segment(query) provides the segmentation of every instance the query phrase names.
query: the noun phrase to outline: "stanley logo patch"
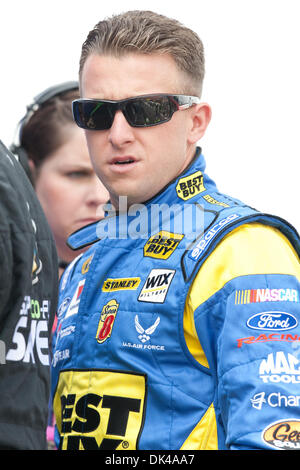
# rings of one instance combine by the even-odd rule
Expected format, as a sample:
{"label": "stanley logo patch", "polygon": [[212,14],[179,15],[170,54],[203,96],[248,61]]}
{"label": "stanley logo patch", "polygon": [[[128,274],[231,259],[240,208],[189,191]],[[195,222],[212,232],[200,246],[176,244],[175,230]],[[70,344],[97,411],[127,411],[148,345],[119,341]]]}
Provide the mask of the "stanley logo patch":
{"label": "stanley logo patch", "polygon": [[177,196],[183,200],[186,201],[206,190],[203,183],[203,175],[201,171],[196,172],[183,178],[180,178],[176,186]]}
{"label": "stanley logo patch", "polygon": [[166,231],[161,231],[148,239],[144,247],[144,256],[149,257],[160,259],[168,259],[175,250],[182,239],[183,239],[184,235],[182,234],[171,233]]}
{"label": "stanley logo patch", "polygon": [[113,325],[115,320],[119,305],[116,300],[112,299],[103,308],[101,313],[99,322],[97,330],[96,338],[99,344],[104,342],[111,336]]}
{"label": "stanley logo patch", "polygon": [[109,278],[104,281],[102,289],[103,292],[109,292],[123,290],[136,290],[138,287],[140,283],[140,278],[121,278],[111,279]]}

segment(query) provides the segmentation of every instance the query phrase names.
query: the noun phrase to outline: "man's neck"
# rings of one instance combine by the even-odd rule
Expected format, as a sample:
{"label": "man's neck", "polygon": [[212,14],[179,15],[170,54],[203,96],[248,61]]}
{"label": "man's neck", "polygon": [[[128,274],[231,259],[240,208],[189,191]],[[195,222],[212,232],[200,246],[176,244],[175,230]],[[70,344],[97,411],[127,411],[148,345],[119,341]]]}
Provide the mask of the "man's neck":
{"label": "man's neck", "polygon": [[197,156],[201,153],[201,149],[194,145],[188,149],[187,153],[187,157],[181,169],[175,177],[168,182],[168,184],[161,188],[157,192],[157,193],[146,199],[136,201],[132,198],[131,198],[126,195],[110,195],[110,202],[114,208],[118,213],[127,212],[129,208],[135,204],[145,204],[149,200],[153,198],[158,194],[166,187],[175,179],[179,177],[191,164],[195,158]]}

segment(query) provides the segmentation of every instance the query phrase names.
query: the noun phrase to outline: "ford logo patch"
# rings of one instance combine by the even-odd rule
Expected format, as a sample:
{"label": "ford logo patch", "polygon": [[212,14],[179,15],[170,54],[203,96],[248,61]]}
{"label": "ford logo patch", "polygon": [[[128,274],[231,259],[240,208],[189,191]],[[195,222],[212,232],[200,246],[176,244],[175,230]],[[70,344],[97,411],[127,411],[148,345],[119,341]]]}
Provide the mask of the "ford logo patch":
{"label": "ford logo patch", "polygon": [[273,311],[269,311],[252,315],[247,322],[247,326],[250,328],[260,330],[278,331],[279,330],[288,330],[294,328],[298,325],[297,319],[291,314],[285,312]]}
{"label": "ford logo patch", "polygon": [[64,312],[68,306],[71,300],[71,299],[72,298],[68,297],[64,299],[59,308],[57,314],[57,318],[60,318],[61,316]]}

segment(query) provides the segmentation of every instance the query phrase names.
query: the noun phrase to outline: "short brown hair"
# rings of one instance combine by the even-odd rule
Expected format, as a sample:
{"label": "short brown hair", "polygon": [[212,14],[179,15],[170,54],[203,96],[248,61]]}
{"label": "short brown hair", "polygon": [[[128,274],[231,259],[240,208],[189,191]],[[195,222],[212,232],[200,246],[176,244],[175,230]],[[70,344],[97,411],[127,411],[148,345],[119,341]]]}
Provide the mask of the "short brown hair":
{"label": "short brown hair", "polygon": [[197,34],[174,19],[149,11],[137,10],[115,15],[100,22],[90,31],[82,47],[79,72],[80,78],[86,60],[90,54],[121,56],[130,53],[144,54],[159,53],[169,54],[175,62],[179,70],[183,73],[186,80],[183,93],[201,95],[205,69],[203,44]]}

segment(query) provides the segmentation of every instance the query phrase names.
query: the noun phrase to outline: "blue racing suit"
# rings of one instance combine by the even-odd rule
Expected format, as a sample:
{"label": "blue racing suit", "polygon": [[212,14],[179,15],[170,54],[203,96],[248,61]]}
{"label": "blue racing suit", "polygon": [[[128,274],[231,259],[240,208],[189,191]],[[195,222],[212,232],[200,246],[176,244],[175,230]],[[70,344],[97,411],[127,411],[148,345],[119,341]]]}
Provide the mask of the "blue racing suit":
{"label": "blue racing suit", "polygon": [[139,205],[126,213],[110,214],[100,222],[84,228],[69,237],[69,244],[75,249],[90,245],[89,249],[68,267],[61,280],[57,330],[54,342],[52,370],[52,392],[57,426],[56,437],[58,446],[63,449],[142,449],[146,450],[249,449],[300,449],[300,342],[299,264],[300,240],[294,228],[282,219],[261,213],[237,200],[222,194],[205,172],[205,160],[198,149],[195,159],[186,170],[144,206]]}

